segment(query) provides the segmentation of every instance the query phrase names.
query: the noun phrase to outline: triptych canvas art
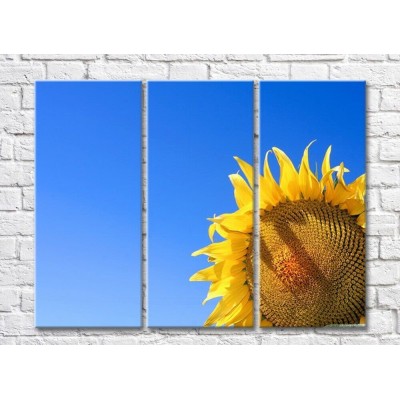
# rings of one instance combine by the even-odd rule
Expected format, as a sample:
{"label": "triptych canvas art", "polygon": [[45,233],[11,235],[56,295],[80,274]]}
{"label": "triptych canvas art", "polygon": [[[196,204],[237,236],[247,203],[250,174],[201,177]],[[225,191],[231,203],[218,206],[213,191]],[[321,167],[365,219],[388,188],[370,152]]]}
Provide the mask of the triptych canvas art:
{"label": "triptych canvas art", "polygon": [[[36,92],[36,326],[41,327],[139,327],[143,325],[143,307],[146,311],[146,324],[150,327],[303,327],[365,324],[365,82],[260,82],[256,89],[253,82],[210,82],[148,82],[145,97],[141,82],[37,82]],[[145,240],[142,234],[143,221],[147,222]],[[256,159],[259,169],[252,168]],[[143,192],[147,201],[142,203]]]}

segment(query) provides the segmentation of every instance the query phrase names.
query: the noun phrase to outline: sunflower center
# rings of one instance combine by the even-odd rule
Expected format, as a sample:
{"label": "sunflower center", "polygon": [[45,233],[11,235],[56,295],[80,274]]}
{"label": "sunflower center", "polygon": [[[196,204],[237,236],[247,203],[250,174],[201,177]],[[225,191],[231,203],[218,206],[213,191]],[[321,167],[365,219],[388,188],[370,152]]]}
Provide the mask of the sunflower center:
{"label": "sunflower center", "polygon": [[[357,324],[364,312],[365,294],[365,271],[364,267],[365,249],[364,232],[353,217],[345,211],[321,201],[299,200],[301,201],[281,203],[263,215],[260,221],[260,306],[262,315],[276,326],[321,326],[333,324]],[[253,252],[249,251],[247,259],[249,284],[252,288]]]}

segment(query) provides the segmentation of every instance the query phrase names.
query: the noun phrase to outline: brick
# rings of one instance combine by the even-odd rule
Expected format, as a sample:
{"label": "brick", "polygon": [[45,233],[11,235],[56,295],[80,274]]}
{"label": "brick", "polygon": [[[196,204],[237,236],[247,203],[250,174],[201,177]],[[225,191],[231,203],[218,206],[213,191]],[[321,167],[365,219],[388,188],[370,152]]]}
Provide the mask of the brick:
{"label": "brick", "polygon": [[21,295],[21,311],[24,312],[33,312],[34,310],[34,290],[32,289],[25,289],[27,290],[22,290]]}
{"label": "brick", "polygon": [[394,215],[382,214],[377,214],[369,213],[367,220],[367,229],[368,235],[384,235],[391,236],[395,234],[396,228],[396,220]]}
{"label": "brick", "polygon": [[377,294],[376,296],[376,291],[375,287],[371,286],[367,286],[366,289],[366,308],[369,309],[375,309],[377,304],[376,300]]}
{"label": "brick", "polygon": [[396,65],[368,64],[344,64],[331,67],[331,79],[336,80],[358,80],[367,81],[367,85],[397,85],[400,81],[400,66]]}
{"label": "brick", "polygon": [[18,54],[0,54],[0,61],[16,61],[20,59],[20,55]]}
{"label": "brick", "polygon": [[400,135],[400,114],[391,112],[381,112],[377,113],[370,113],[367,117],[367,136],[383,136],[396,137]]}
{"label": "brick", "polygon": [[378,305],[381,307],[385,307],[393,309],[399,309],[400,307],[400,286],[395,286],[397,287],[386,287],[378,288],[377,293],[378,291]]}
{"label": "brick", "polygon": [[22,165],[7,161],[0,161],[0,186],[13,186],[17,185],[22,186],[31,186],[33,183],[33,164],[27,162]]}
{"label": "brick", "polygon": [[400,173],[398,165],[387,165],[381,164],[379,165],[373,165],[369,166],[368,173],[368,184],[373,187],[380,186],[378,187],[385,186],[394,186],[399,185],[400,181]]}
{"label": "brick", "polygon": [[224,345],[257,345],[258,343],[258,339],[256,336],[252,335],[233,335],[227,336],[223,335],[218,337],[218,342],[217,342],[213,344]]}
{"label": "brick", "polygon": [[[11,259],[15,258],[16,252],[16,239],[7,237],[6,238],[2,237],[0,237],[0,259],[3,260]],[[3,229],[2,232],[3,234]]]}
{"label": "brick", "polygon": [[82,60],[86,61],[91,60],[95,60],[99,58],[101,56],[94,54],[23,54],[22,57],[23,60],[46,60],[50,61],[57,60]]}
{"label": "brick", "polygon": [[379,344],[379,340],[378,337],[370,336],[349,336],[347,337],[341,337],[341,344],[344,345],[375,345]]}
{"label": "brick", "polygon": [[373,260],[378,258],[379,256],[379,240],[381,240],[377,237],[369,236],[367,237],[366,246],[366,259],[369,260]]}
{"label": "brick", "polygon": [[21,191],[19,188],[0,188],[0,211],[12,211],[16,210],[21,209],[22,200]]}
{"label": "brick", "polygon": [[43,79],[44,77],[44,69],[42,65],[31,64],[21,63],[0,63],[0,84],[19,83],[27,84],[32,83],[36,80]]}
{"label": "brick", "polygon": [[379,334],[392,333],[393,326],[392,315],[391,310],[370,310],[367,314],[366,320],[367,322],[368,333],[375,334]]}
{"label": "brick", "polygon": [[106,337],[101,338],[101,344],[106,345],[134,345],[138,343],[138,339],[136,337],[130,336],[110,336]]}
{"label": "brick", "polygon": [[32,109],[34,108],[35,98],[35,91],[34,86],[27,86],[22,88],[22,108],[25,109]]}
{"label": "brick", "polygon": [[0,233],[3,235],[18,235],[16,234],[25,235],[32,235],[34,230],[33,227],[33,212],[25,211],[18,211],[13,213],[7,212],[0,212],[0,223],[2,228]]}
{"label": "brick", "polygon": [[1,138],[0,158],[3,160],[9,160],[13,158],[13,142],[12,138],[3,138],[2,140]]}
{"label": "brick", "polygon": [[85,78],[86,74],[86,67],[83,63],[71,62],[49,62],[47,69],[47,78],[51,80],[51,79],[60,80],[81,80]]}
{"label": "brick", "polygon": [[93,64],[89,65],[89,79],[116,79],[125,80],[168,79],[168,66],[162,63],[154,64],[143,64],[121,63],[114,63],[110,64]]}
{"label": "brick", "polygon": [[262,64],[252,63],[239,64],[212,64],[211,66],[210,75],[212,79],[237,79],[242,80],[265,79],[275,79],[277,80],[289,78],[289,64]]}
{"label": "brick", "polygon": [[24,187],[23,190],[23,197],[22,199],[23,209],[28,210],[34,210],[34,191],[33,187]]}
{"label": "brick", "polygon": [[106,57],[106,59],[110,60],[129,61],[141,61],[145,59],[145,55],[143,54],[107,54]]}
{"label": "brick", "polygon": [[146,60],[153,61],[225,61],[225,55],[219,54],[149,54],[145,56]]}
{"label": "brick", "polygon": [[400,336],[398,335],[392,334],[394,335],[385,335],[381,336],[380,341],[381,344],[386,345],[400,345]]}
{"label": "brick", "polygon": [[0,345],[16,345],[17,343],[17,338],[15,337],[6,337],[0,336]]}
{"label": "brick", "polygon": [[26,110],[19,112],[0,112],[0,129],[4,129],[7,133],[14,134],[32,134],[34,131],[34,116],[33,111]]}
{"label": "brick", "polygon": [[256,79],[259,73],[259,65],[254,63],[246,63],[242,64],[212,64],[210,67],[210,75],[211,79],[237,79],[241,80],[252,79]]}
{"label": "brick", "polygon": [[261,64],[259,68],[259,77],[260,79],[271,80],[285,80],[289,79],[289,65],[287,64]]}
{"label": "brick", "polygon": [[380,247],[380,257],[383,259],[400,259],[400,239],[388,238],[381,238]]}
{"label": "brick", "polygon": [[31,137],[27,137],[17,138],[14,145],[15,159],[16,160],[29,161],[33,161],[34,159],[34,139],[32,135]]}
{"label": "brick", "polygon": [[261,337],[261,345],[288,345],[288,336],[278,335],[267,335],[263,334]]}
{"label": "brick", "polygon": [[396,65],[380,64],[344,64],[331,67],[331,79],[336,80],[366,80],[368,85],[396,85],[400,80],[400,66]]}
{"label": "brick", "polygon": [[0,110],[12,110],[17,109],[20,107],[21,99],[20,101],[21,95],[21,91],[19,87],[11,86],[4,86],[0,87]]}
{"label": "brick", "polygon": [[204,80],[208,79],[208,69],[207,65],[203,64],[183,64],[172,64],[170,68],[170,79],[193,80]]}
{"label": "brick", "polygon": [[273,54],[269,56],[269,60],[274,62],[277,61],[279,62],[284,61],[336,61],[343,60],[345,56],[338,54],[323,54],[319,55],[301,54],[290,54],[286,55],[282,54]]}
{"label": "brick", "polygon": [[294,80],[327,80],[329,76],[329,66],[322,64],[293,64],[291,68],[291,78]]}
{"label": "brick", "polygon": [[366,158],[367,162],[375,162],[379,161],[380,142],[380,138],[379,137],[375,137],[367,136],[366,141]]}
{"label": "brick", "polygon": [[381,143],[380,158],[381,160],[388,161],[400,161],[400,141],[398,140],[386,140]]}
{"label": "brick", "polygon": [[18,306],[20,302],[20,295],[18,290],[14,289],[7,288],[3,288],[0,292],[0,312],[10,312],[12,311],[14,307]]}
{"label": "brick", "polygon": [[34,260],[34,243],[32,238],[25,238],[27,239],[22,239],[20,243],[19,256],[20,260]]}
{"label": "brick", "polygon": [[382,205],[382,209],[388,211],[400,211],[400,188],[394,188],[390,189],[383,189],[381,192]]}
{"label": "brick", "polygon": [[379,193],[380,195],[379,189],[373,189],[369,188],[367,192],[366,204],[368,212],[369,211],[377,211],[379,210],[380,198]]}
{"label": "brick", "polygon": [[373,265],[369,265],[367,269],[367,281],[369,285],[393,285],[399,282],[399,265],[393,262],[383,261],[380,260]]}
{"label": "brick", "polygon": [[374,61],[384,61],[387,59],[387,55],[385,54],[356,54],[354,55],[349,55],[348,58],[351,61],[359,61],[363,62]]}
{"label": "brick", "polygon": [[382,93],[382,98],[381,109],[385,111],[399,111],[400,109],[400,90],[398,89],[384,89]]}
{"label": "brick", "polygon": [[369,87],[367,89],[367,111],[374,112],[375,112],[379,111],[381,96],[381,94],[380,90],[373,89]]}
{"label": "brick", "polygon": [[5,314],[3,317],[3,326],[0,325],[0,332],[7,336],[22,335],[31,336],[36,335],[39,333],[34,327],[34,318],[33,313],[22,313],[18,314]]}
{"label": "brick", "polygon": [[13,162],[4,161],[0,161],[0,186],[13,186],[17,185],[22,186],[32,186],[34,177],[33,168],[33,163],[27,162],[23,164],[17,164]]}
{"label": "brick", "polygon": [[2,262],[0,266],[0,287],[14,286],[27,285],[33,285],[34,278],[33,267],[33,263],[30,265],[26,264],[16,264],[13,262],[6,263]]}
{"label": "brick", "polygon": [[340,337],[320,336],[309,334],[305,334],[307,335],[294,335],[288,336],[288,344],[291,345],[335,345],[340,344]]}
{"label": "brick", "polygon": [[[99,344],[98,338],[82,337],[67,337],[63,336],[59,337],[52,337],[44,336],[46,337],[40,336],[36,337],[30,336],[19,336],[17,340],[18,345],[78,345],[82,344],[91,345]],[[38,332],[42,334],[42,331]]]}
{"label": "brick", "polygon": [[227,60],[234,61],[263,61],[265,57],[264,56],[263,54],[229,54],[231,55],[227,55]]}

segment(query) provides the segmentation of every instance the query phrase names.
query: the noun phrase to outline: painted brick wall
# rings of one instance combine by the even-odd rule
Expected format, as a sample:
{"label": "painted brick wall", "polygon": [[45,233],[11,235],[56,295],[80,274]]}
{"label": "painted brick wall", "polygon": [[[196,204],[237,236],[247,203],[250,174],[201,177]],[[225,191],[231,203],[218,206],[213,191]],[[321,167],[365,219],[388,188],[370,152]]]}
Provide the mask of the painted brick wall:
{"label": "painted brick wall", "polygon": [[[400,54],[382,55],[237,55],[24,55],[0,55],[0,344],[234,344],[400,344],[400,220]],[[236,331],[209,329],[120,330],[110,329],[61,329],[38,330],[33,327],[34,257],[33,247],[34,211],[34,101],[33,82],[39,79],[145,80],[149,79],[228,80],[232,79],[325,80],[368,80],[367,151],[368,192],[367,281],[368,324],[366,328],[240,330]]]}

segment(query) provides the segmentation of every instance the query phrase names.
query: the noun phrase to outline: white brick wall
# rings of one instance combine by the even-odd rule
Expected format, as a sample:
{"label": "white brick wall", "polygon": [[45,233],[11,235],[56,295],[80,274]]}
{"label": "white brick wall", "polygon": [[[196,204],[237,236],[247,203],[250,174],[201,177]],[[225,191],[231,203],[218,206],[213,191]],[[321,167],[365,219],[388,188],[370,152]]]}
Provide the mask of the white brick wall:
{"label": "white brick wall", "polygon": [[[400,167],[400,55],[281,55],[245,54],[223,55],[219,54],[177,55],[118,55],[18,55],[11,57],[0,57],[0,344],[165,344],[169,343],[212,344],[400,344]],[[368,323],[366,328],[318,329],[293,329],[239,330],[234,334],[225,330],[209,329],[182,330],[178,329],[133,330],[93,329],[37,330],[33,325],[34,287],[33,215],[34,199],[33,163],[34,153],[34,99],[33,82],[40,79],[231,79],[324,79],[341,80],[346,79],[367,80],[368,86],[367,144],[368,202],[369,209],[367,247],[367,291]]]}

